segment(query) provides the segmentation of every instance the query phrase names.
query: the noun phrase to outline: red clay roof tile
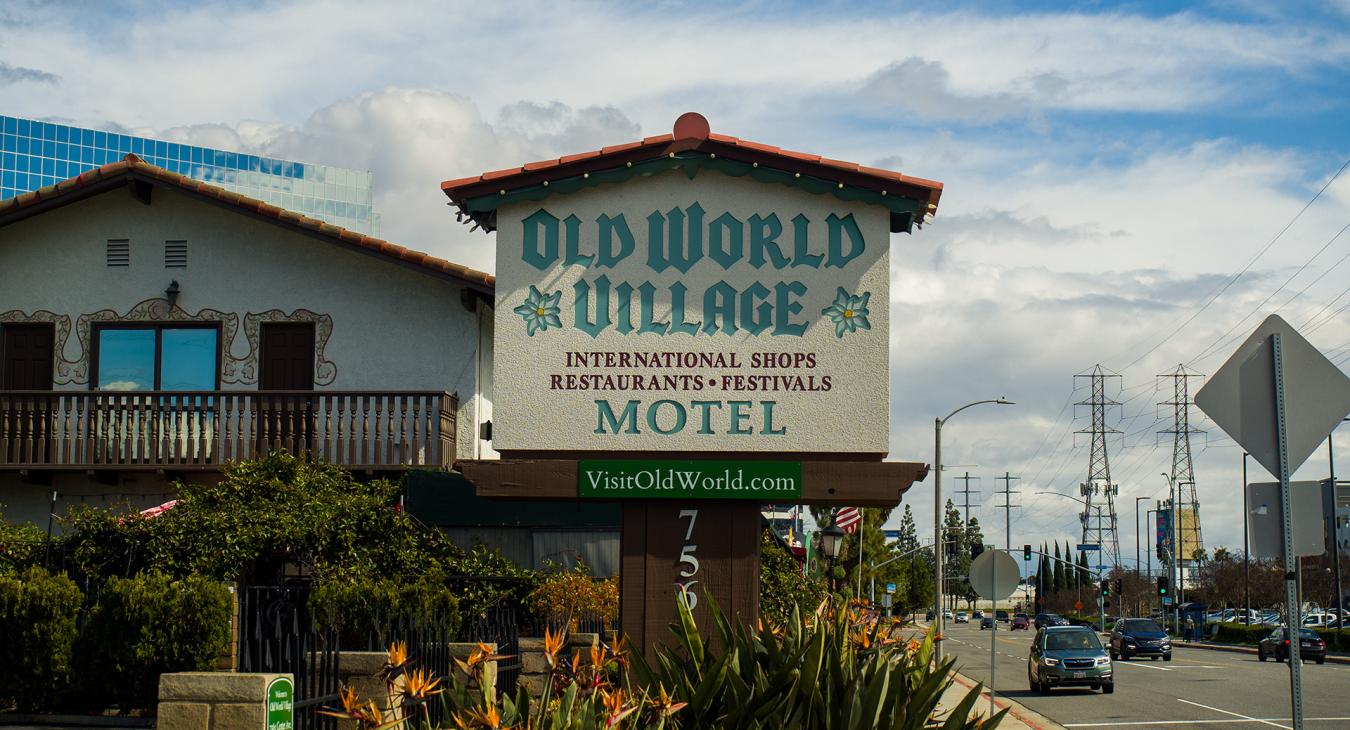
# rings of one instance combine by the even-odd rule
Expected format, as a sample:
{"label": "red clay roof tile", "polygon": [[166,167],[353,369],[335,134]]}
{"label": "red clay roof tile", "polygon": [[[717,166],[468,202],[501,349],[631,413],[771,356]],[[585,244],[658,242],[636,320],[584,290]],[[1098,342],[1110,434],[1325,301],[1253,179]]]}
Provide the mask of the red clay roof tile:
{"label": "red clay roof tile", "polygon": [[319,232],[337,241],[352,244],[390,258],[411,263],[437,274],[448,274],[489,294],[495,287],[495,276],[456,264],[376,238],[307,217],[301,214],[148,164],[132,153],[122,159],[82,173],[72,178],[0,202],[0,225],[4,225],[8,219],[37,203],[69,198],[70,202],[79,199],[75,194],[95,183],[123,175],[140,177],[163,183],[231,205],[281,223]]}
{"label": "red clay roof tile", "polygon": [[608,146],[598,150],[565,155],[555,160],[533,162],[522,166],[442,182],[441,189],[473,223],[490,230],[495,227],[488,211],[468,213],[467,200],[503,191],[532,187],[552,181],[686,151],[702,151],[737,158],[780,170],[874,190],[927,203],[927,213],[934,212],[943,188],[941,183],[857,164],[789,150],[711,132],[705,118],[691,111],[677,119],[673,133],[646,137],[640,141]]}

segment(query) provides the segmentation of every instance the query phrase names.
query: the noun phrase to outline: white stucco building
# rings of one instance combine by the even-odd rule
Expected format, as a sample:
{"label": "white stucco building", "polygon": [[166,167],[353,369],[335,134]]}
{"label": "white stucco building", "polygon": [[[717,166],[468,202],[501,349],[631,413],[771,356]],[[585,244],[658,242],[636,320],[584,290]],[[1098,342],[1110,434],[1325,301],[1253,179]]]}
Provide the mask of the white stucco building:
{"label": "white stucco building", "polygon": [[45,523],[54,491],[57,515],[73,504],[151,506],[172,497],[173,482],[216,478],[223,463],[276,448],[307,450],[359,472],[392,473],[409,466],[442,469],[458,458],[490,458],[493,276],[312,219],[128,158],[0,204],[0,503],[6,520]]}

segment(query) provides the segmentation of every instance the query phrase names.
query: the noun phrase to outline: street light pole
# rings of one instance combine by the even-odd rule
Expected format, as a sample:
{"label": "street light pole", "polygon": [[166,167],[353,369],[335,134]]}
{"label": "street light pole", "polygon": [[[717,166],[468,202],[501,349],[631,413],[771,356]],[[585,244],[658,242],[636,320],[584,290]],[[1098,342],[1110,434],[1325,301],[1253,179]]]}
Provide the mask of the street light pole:
{"label": "street light pole", "polygon": [[[1337,533],[1339,524],[1336,512],[1336,479],[1333,444],[1335,427],[1328,438],[1329,486],[1331,493],[1331,513],[1330,518],[1331,526],[1330,535],[1332,543],[1332,556],[1334,569],[1335,599],[1337,611],[1337,624],[1341,629],[1346,626],[1342,586],[1342,574],[1340,562],[1340,544]],[[1346,423],[1349,419],[1343,419],[1341,423]]]}
{"label": "street light pole", "polygon": [[[1001,397],[972,402],[953,411],[944,418],[935,418],[934,485],[934,544],[935,568],[934,585],[935,589],[934,604],[934,621],[939,637],[945,633],[945,622],[942,609],[944,585],[944,550],[946,542],[943,538],[942,523],[945,516],[943,512],[941,482],[942,469],[941,450],[943,425],[958,413],[973,406],[984,404],[1012,405],[1012,402]],[[936,644],[936,660],[940,665],[944,656],[943,644],[939,640]]]}
{"label": "street light pole", "polygon": [[1250,579],[1249,522],[1250,508],[1248,500],[1248,488],[1247,461],[1251,454],[1244,451],[1242,463],[1243,485],[1243,506],[1244,562],[1244,602],[1245,608],[1243,624],[1249,624],[1251,608],[1250,595]]}

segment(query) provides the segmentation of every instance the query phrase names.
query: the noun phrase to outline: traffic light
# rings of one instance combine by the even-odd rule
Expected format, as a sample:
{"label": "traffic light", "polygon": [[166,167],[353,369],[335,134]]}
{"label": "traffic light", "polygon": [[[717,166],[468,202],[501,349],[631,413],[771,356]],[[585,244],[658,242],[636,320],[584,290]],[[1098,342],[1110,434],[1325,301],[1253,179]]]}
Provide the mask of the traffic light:
{"label": "traffic light", "polygon": [[1110,595],[1110,580],[1102,580],[1100,583],[1100,593],[1102,597],[1106,597]]}
{"label": "traffic light", "polygon": [[1029,562],[1032,558],[1032,546],[1028,544],[1024,545],[1023,552],[1023,560]]}
{"label": "traffic light", "polygon": [[1122,579],[1118,578],[1115,581],[1115,590],[1118,595],[1123,595],[1123,584]]}
{"label": "traffic light", "polygon": [[1157,589],[1159,597],[1168,595],[1168,588],[1169,590],[1168,579],[1166,576],[1159,576],[1157,579]]}

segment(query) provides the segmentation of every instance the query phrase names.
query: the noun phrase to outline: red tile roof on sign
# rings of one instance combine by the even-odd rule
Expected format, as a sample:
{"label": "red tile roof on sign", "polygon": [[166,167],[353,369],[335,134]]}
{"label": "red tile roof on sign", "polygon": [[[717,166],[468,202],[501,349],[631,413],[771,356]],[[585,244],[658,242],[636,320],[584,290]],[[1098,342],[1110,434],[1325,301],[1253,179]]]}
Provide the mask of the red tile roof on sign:
{"label": "red tile roof on sign", "polygon": [[78,176],[0,202],[0,227],[117,187],[141,184],[170,186],[202,199],[288,228],[391,261],[464,283],[476,291],[491,293],[495,287],[495,278],[491,275],[377,238],[359,233],[151,165],[131,153],[122,159],[85,172]]}
{"label": "red tile roof on sign", "polygon": [[[886,170],[789,150],[711,132],[707,120],[700,114],[689,112],[677,119],[672,133],[648,137],[642,140],[482,174],[443,182],[440,188],[460,209],[462,215],[468,215],[467,201],[489,195],[500,195],[554,181],[684,152],[702,152],[732,160],[920,201],[919,222],[935,214],[943,187],[942,183]],[[471,215],[478,224],[490,229],[494,227],[490,218]]]}

